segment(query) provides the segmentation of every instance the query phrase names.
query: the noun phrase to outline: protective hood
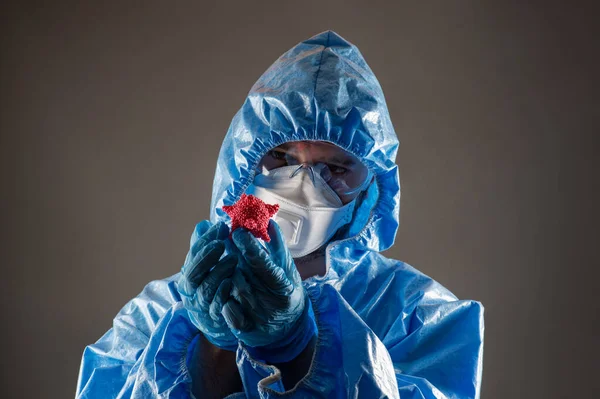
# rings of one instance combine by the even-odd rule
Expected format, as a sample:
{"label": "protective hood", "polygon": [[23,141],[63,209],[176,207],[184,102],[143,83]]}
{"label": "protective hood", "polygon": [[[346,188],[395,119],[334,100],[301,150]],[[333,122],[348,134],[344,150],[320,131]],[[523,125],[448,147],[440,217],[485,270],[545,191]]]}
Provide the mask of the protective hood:
{"label": "protective hood", "polygon": [[[361,158],[375,176],[374,182],[356,204],[350,226],[327,245],[327,274],[321,277],[314,276],[303,280],[318,331],[313,357],[308,373],[291,389],[286,390],[279,369],[258,359],[243,345],[237,345],[236,362],[244,391],[226,397],[248,399],[361,397],[368,398],[480,398],[483,346],[483,308],[479,302],[460,300],[439,284],[405,263],[378,254],[393,244],[398,224],[400,192],[397,168],[394,162],[398,145],[379,84],[357,49],[330,30],[299,44],[280,57],[254,85],[241,109],[234,117],[220,152],[213,190],[210,219],[230,221],[220,207],[235,203],[253,180],[256,165],[268,150],[288,141],[319,140],[333,143]],[[197,341],[201,335],[181,297],[179,273],[167,279],[151,282],[118,313],[110,330],[99,340],[84,351],[77,387],[77,399],[118,398],[192,398],[193,380],[204,372],[196,356]],[[191,247],[197,243],[198,226],[192,236]]]}
{"label": "protective hood", "polygon": [[336,258],[359,257],[362,251],[384,251],[393,244],[399,222],[400,183],[395,159],[398,147],[398,140],[392,125],[382,90],[375,76],[356,47],[332,31],[326,31],[296,45],[276,60],[252,87],[241,109],[235,114],[221,147],[214,180],[211,207],[211,221],[229,220],[220,207],[235,203],[253,180],[257,164],[268,151],[286,142],[306,140],[325,141],[333,143],[363,160],[375,177],[365,196],[357,204],[350,227],[343,237],[329,244],[328,257],[337,252]]}

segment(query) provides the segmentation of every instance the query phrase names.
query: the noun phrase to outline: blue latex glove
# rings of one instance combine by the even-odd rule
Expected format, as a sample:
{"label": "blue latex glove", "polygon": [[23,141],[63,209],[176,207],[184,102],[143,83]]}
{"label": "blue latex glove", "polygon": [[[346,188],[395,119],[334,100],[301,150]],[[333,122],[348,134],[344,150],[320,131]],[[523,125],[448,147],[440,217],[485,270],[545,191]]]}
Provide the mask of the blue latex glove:
{"label": "blue latex glove", "polygon": [[228,240],[229,230],[228,226],[221,222],[211,226],[210,221],[203,221],[197,225],[191,238],[190,249],[184,263],[178,283],[178,289],[191,321],[205,336],[212,344],[226,350],[235,351],[239,342],[231,332],[224,319],[222,313],[223,306],[229,297],[232,286],[231,278],[237,264],[237,255],[229,254],[220,259],[226,248],[225,240]]}
{"label": "blue latex glove", "polygon": [[233,288],[229,299],[223,308],[223,316],[234,334],[244,345],[253,357],[264,361],[276,363],[290,361],[302,352],[316,331],[315,321],[309,316],[310,301],[303,287],[301,278],[296,268],[292,257],[285,243],[285,239],[276,223],[272,219],[267,230],[272,240],[264,244],[247,230],[242,228],[237,229],[232,233],[233,242],[239,251],[240,260],[233,276]]}

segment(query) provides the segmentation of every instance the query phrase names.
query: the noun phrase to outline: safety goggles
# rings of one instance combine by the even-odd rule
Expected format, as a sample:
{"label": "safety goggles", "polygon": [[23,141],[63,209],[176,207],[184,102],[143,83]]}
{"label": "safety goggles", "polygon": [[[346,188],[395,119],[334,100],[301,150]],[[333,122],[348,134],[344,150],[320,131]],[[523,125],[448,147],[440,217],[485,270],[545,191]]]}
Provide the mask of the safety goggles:
{"label": "safety goggles", "polygon": [[291,142],[278,147],[270,151],[264,156],[259,165],[259,174],[265,170],[270,171],[274,169],[286,166],[297,166],[297,168],[290,168],[290,179],[302,171],[307,171],[313,182],[317,174],[341,197],[353,196],[367,188],[371,181],[372,175],[368,168],[354,155],[332,144],[324,142]]}

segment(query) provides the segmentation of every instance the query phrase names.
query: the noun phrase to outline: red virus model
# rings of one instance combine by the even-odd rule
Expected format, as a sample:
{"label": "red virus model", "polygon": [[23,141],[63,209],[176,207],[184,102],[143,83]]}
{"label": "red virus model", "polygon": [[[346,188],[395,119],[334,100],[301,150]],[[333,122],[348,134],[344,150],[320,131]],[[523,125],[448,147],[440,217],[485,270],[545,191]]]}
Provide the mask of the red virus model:
{"label": "red virus model", "polygon": [[269,220],[279,209],[279,204],[271,205],[252,195],[242,194],[241,198],[234,205],[228,206],[223,206],[222,209],[231,217],[232,221],[231,232],[239,227],[243,227],[249,230],[255,237],[260,238],[267,242],[271,242],[267,231]]}

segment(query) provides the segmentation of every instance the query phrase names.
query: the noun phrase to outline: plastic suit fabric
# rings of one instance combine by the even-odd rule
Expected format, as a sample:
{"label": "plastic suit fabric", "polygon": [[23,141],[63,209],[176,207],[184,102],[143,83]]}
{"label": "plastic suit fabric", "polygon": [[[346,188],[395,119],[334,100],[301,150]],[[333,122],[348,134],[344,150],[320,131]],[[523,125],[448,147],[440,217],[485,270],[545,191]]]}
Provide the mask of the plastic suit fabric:
{"label": "plastic suit fabric", "polygon": [[[318,329],[318,338],[310,371],[293,390],[285,392],[277,368],[255,361],[241,345],[237,349],[237,362],[245,391],[229,397],[272,398],[283,396],[297,398],[395,398],[410,399],[479,398],[483,348],[483,308],[479,302],[458,299],[440,284],[403,262],[386,258],[379,253],[393,245],[399,220],[400,185],[395,160],[398,144],[380,85],[357,48],[332,31],[327,31],[298,44],[279,58],[253,86],[241,109],[235,115],[223,143],[218,160],[212,195],[211,222],[228,219],[220,207],[233,204],[252,181],[256,165],[268,150],[285,142],[301,140],[322,140],[332,142],[362,159],[376,178],[359,202],[345,236],[330,243],[326,251],[327,271],[325,276],[306,279],[302,282],[309,295]],[[187,365],[190,344],[199,332],[190,321],[177,292],[177,276],[149,283],[140,294],[126,305],[115,318],[113,327],[98,341],[84,350],[77,389],[77,398],[191,398],[191,379]]]}

